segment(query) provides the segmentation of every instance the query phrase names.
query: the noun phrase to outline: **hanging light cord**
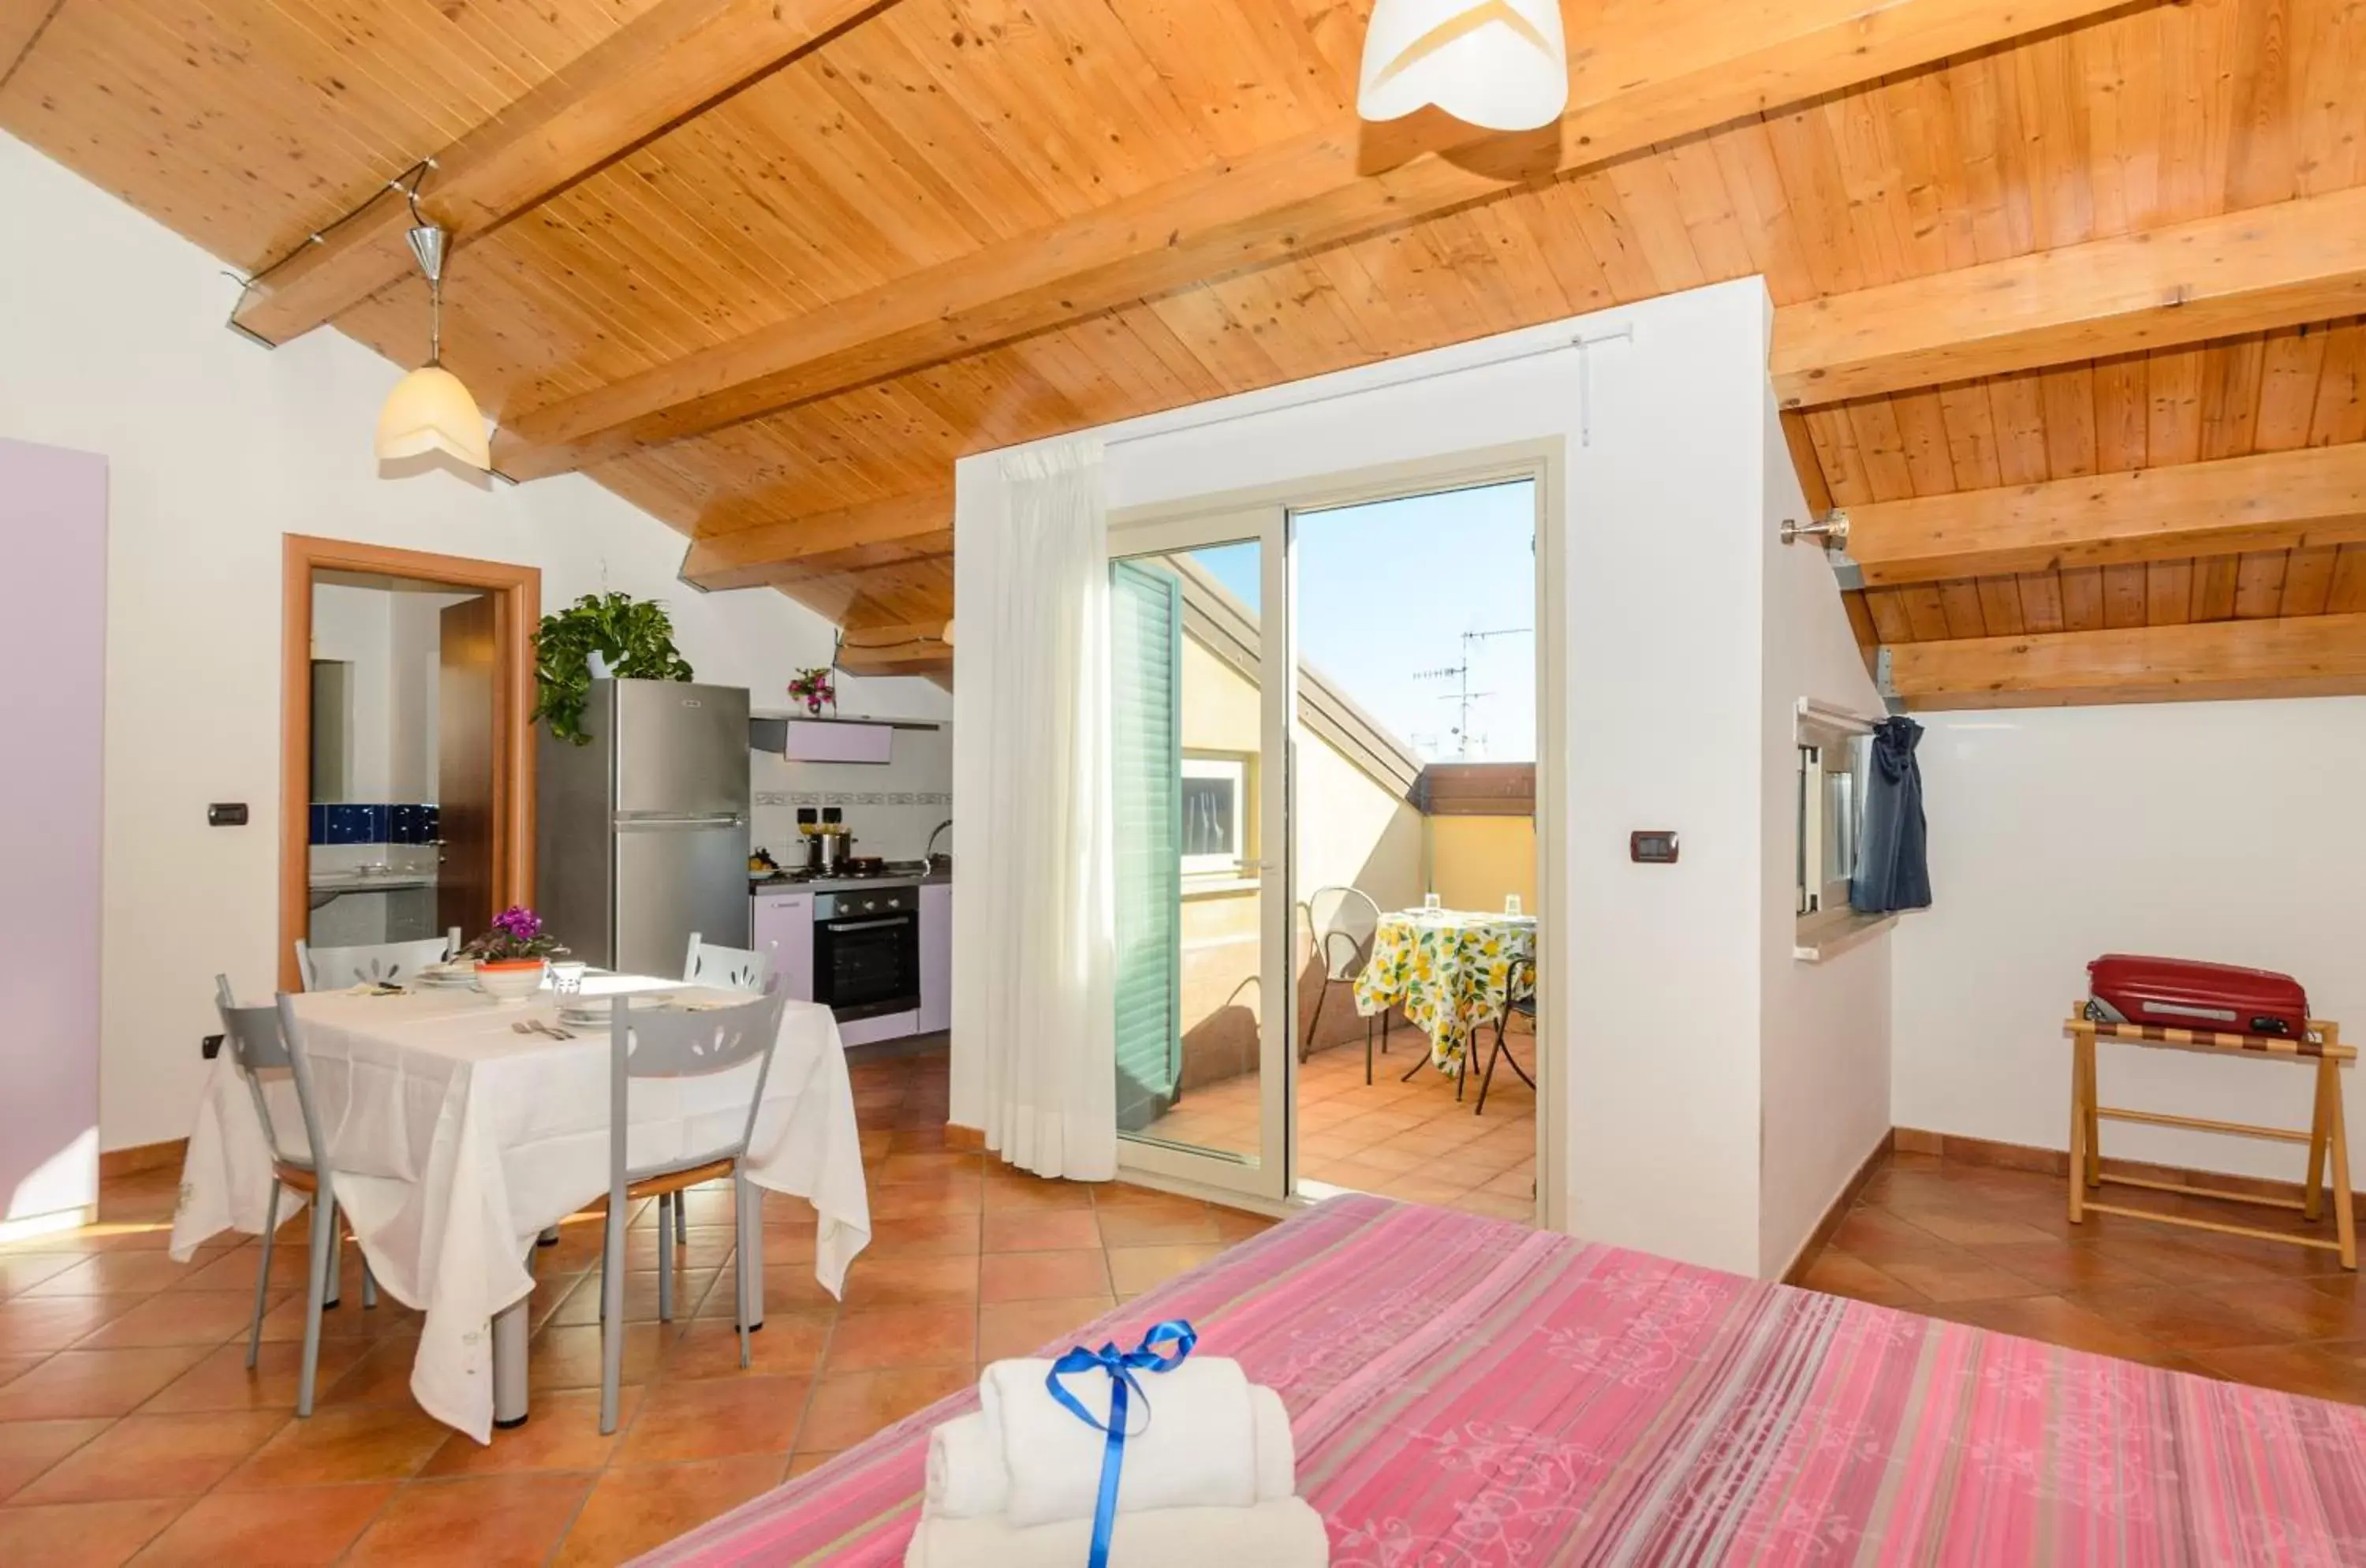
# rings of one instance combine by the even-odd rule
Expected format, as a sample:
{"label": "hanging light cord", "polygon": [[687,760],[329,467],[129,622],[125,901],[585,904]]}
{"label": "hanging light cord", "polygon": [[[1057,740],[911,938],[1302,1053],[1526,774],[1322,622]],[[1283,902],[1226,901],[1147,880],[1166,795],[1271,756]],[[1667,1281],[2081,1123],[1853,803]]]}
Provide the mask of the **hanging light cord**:
{"label": "hanging light cord", "polygon": [[[427,365],[440,367],[441,319],[441,279],[445,253],[439,250],[436,254],[436,265],[431,269],[422,265],[429,287],[431,304],[430,353]],[[441,229],[422,212],[418,199],[418,190],[427,167],[433,163],[430,159],[419,165],[404,193],[415,227]]]}
{"label": "hanging light cord", "polygon": [[[224,268],[225,274],[241,282],[241,292],[231,310],[231,326],[252,337],[257,336],[235,322],[236,313],[243,305],[248,291],[312,247],[326,243],[329,236],[370,210],[383,192],[377,193],[312,232],[293,250],[248,275]],[[421,160],[387,182],[383,189],[401,193],[410,203],[415,218],[418,212],[416,193],[427,172],[437,167],[436,160],[431,157]]]}

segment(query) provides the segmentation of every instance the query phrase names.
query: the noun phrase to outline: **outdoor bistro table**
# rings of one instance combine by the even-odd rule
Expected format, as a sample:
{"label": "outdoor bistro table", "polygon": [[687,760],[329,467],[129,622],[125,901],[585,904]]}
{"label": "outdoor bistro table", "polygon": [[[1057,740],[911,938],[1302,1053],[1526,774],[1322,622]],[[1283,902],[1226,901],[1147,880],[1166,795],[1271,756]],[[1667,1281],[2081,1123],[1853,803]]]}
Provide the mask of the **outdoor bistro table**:
{"label": "outdoor bistro table", "polygon": [[1384,914],[1379,921],[1369,959],[1356,980],[1355,990],[1359,1014],[1369,1017],[1395,1006],[1429,1038],[1431,1062],[1443,1072],[1459,1075],[1470,1033],[1502,1018],[1510,1003],[1533,994],[1537,928],[1534,917],[1424,908]]}

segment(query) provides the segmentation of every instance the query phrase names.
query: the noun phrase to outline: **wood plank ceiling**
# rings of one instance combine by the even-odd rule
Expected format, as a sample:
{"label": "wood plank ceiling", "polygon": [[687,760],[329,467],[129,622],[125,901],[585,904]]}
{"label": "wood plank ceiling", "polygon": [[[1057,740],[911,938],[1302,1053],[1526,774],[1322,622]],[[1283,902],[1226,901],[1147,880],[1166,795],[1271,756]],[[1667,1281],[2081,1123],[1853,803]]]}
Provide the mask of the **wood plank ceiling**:
{"label": "wood plank ceiling", "polygon": [[[448,270],[445,358],[500,420],[512,472],[573,465],[700,541],[690,573],[718,587],[773,583],[918,670],[911,637],[952,614],[949,485],[954,457],[1757,272],[1778,304],[1778,344],[1824,301],[2054,252],[2069,266],[2097,246],[2252,209],[2290,210],[2307,232],[2349,227],[2332,208],[2293,208],[2366,184],[2366,0],[2226,0],[1972,6],[1955,1],[1564,0],[1575,91],[1563,133],[1441,159],[1436,121],[1356,134],[1352,101],[1368,0],[885,0],[808,10],[819,41],[468,239]],[[0,125],[246,271],[261,271],[474,130],[569,88],[568,68],[624,28],[696,30],[731,0],[35,0],[46,19],[0,37]],[[2298,290],[2238,292],[2215,314],[2175,315],[2187,284],[2102,330],[2005,353],[2003,372],[1816,403],[1788,416],[1811,498],[1851,509],[2366,441],[2366,268],[2317,248]],[[2096,700],[2014,677],[2016,638],[2366,614],[2366,531],[2353,516],[2218,553],[2066,552],[2010,572],[1919,575],[1848,596],[1866,644],[1955,643],[1980,663],[1924,665],[1915,700]],[[335,326],[404,364],[422,355],[423,291],[406,276],[335,312]],[[2262,242],[2238,228],[2201,236],[2214,262]]]}

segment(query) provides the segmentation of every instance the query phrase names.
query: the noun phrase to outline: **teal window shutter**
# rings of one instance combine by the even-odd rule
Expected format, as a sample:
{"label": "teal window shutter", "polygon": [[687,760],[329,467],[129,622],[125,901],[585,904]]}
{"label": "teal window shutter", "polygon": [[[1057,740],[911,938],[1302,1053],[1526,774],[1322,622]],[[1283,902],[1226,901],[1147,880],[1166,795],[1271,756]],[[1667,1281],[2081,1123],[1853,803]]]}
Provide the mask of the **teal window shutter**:
{"label": "teal window shutter", "polygon": [[1181,772],[1180,694],[1182,615],[1179,580],[1170,571],[1129,560],[1112,563],[1111,637],[1115,873],[1117,1123],[1121,1132],[1138,1132],[1158,1119],[1177,1098],[1179,1066]]}

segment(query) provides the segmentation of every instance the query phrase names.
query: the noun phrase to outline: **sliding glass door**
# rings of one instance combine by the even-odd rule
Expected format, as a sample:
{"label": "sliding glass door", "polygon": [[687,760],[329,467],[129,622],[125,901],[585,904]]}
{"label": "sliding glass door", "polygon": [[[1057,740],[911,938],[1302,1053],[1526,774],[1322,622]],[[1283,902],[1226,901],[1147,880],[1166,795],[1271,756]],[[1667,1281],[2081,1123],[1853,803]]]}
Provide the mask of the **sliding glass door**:
{"label": "sliding glass door", "polygon": [[1292,702],[1286,513],[1269,510],[1112,529],[1110,567],[1118,967],[1116,1083],[1121,1163],[1133,1169],[1277,1200],[1287,1196],[1291,1003],[1288,722]]}

